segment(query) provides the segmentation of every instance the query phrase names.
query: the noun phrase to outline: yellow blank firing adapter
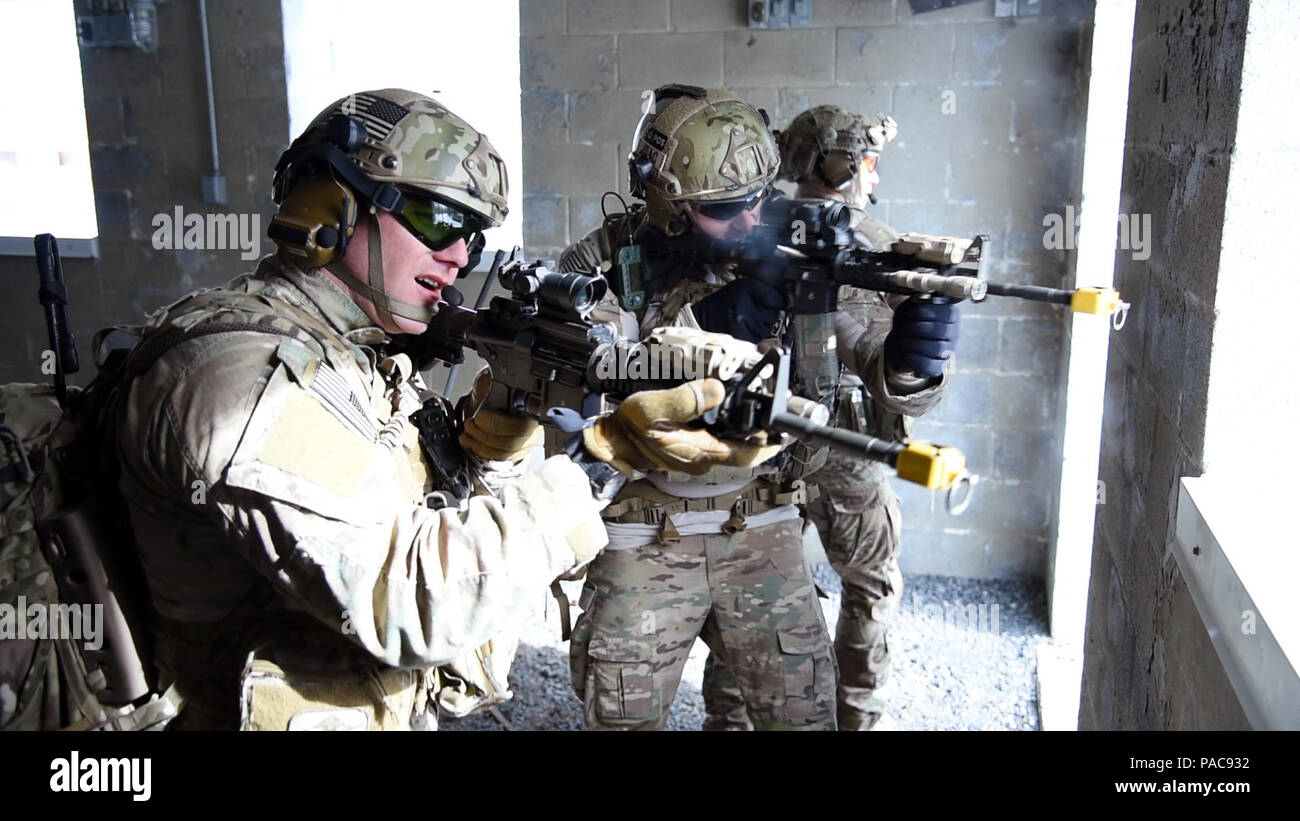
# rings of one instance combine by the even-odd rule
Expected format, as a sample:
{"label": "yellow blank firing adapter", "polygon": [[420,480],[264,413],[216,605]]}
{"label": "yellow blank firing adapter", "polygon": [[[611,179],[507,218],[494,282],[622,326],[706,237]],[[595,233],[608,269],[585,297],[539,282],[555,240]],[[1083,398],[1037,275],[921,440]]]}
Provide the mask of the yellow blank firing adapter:
{"label": "yellow blank firing adapter", "polygon": [[898,455],[895,467],[900,478],[922,485],[930,489],[949,489],[966,470],[965,457],[957,448],[930,445],[926,442],[910,442]]}
{"label": "yellow blank firing adapter", "polygon": [[1118,291],[1110,288],[1079,288],[1072,296],[1070,305],[1073,311],[1098,315],[1108,315],[1112,317],[1112,324],[1115,330],[1120,330],[1124,325],[1131,305],[1122,300]]}
{"label": "yellow blank firing adapter", "polygon": [[[922,485],[933,490],[949,490],[945,504],[952,515],[960,515],[970,504],[977,478],[968,472],[964,455],[956,447],[936,446],[923,442],[915,441],[907,444],[898,454],[895,466],[900,478]],[[964,488],[964,495],[960,492]]]}

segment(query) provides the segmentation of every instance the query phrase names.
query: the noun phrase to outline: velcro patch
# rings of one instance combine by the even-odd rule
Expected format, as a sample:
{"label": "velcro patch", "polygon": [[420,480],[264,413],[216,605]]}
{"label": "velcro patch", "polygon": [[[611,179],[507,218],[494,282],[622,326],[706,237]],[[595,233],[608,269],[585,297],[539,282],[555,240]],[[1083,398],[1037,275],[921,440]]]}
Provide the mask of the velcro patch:
{"label": "velcro patch", "polygon": [[664,151],[668,140],[667,136],[653,127],[646,130],[643,137],[645,141],[659,150]]}
{"label": "velcro patch", "polygon": [[337,418],[304,393],[295,392],[288,396],[264,443],[258,460],[264,464],[303,478],[339,496],[350,498],[359,494],[373,451],[372,443],[347,430]]}

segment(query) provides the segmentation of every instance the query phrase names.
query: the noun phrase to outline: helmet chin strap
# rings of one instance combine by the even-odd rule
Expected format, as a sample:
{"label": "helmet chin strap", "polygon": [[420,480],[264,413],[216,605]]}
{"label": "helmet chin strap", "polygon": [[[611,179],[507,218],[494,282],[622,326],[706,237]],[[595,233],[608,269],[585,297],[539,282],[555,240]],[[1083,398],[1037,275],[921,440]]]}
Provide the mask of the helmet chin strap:
{"label": "helmet chin strap", "polygon": [[368,247],[367,274],[369,284],[362,281],[339,258],[324,267],[345,283],[355,294],[363,296],[370,300],[375,308],[382,326],[395,329],[399,327],[395,321],[395,316],[427,324],[436,312],[436,306],[417,305],[392,298],[387,294],[384,273],[381,233],[377,214],[372,206],[368,226]]}

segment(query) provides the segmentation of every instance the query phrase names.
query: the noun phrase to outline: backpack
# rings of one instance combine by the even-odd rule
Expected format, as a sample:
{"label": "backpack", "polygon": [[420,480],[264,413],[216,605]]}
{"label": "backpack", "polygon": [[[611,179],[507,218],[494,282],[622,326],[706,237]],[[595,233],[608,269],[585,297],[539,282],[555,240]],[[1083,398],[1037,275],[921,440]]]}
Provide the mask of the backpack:
{"label": "backpack", "polygon": [[[175,691],[157,692],[146,609],[149,598],[123,499],[118,492],[115,452],[104,432],[118,396],[164,353],[196,336],[233,329],[222,324],[157,335],[140,344],[111,350],[97,363],[99,372],[86,390],[66,385],[66,376],[79,368],[75,343],[68,332],[67,301],[55,239],[46,234],[35,239],[41,278],[40,300],[46,311],[55,364],[53,385],[18,383],[0,387],[0,729],[144,729],[163,726],[177,714],[182,700]],[[124,331],[138,341],[143,328],[109,328],[95,336],[94,349],[103,352],[112,333]]]}
{"label": "backpack", "polygon": [[4,464],[0,472],[0,636],[0,664],[0,729],[56,729],[68,726],[133,726],[144,717],[130,717],[152,694],[147,633],[136,605],[142,601],[143,579],[134,557],[120,501],[97,477],[101,468],[98,444],[98,385],[87,392],[69,390],[68,404],[81,410],[64,412],[51,385],[15,384],[0,386],[0,437],[4,444]]}

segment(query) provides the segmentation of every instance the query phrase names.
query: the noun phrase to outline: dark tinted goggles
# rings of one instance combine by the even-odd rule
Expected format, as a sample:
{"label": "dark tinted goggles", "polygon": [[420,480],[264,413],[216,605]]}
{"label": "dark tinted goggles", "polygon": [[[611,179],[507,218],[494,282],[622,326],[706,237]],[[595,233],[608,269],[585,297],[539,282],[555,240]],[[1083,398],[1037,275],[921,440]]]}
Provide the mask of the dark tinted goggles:
{"label": "dark tinted goggles", "polygon": [[432,250],[441,251],[453,245],[457,240],[464,239],[471,250],[481,241],[482,229],[478,218],[459,209],[439,201],[414,197],[408,193],[406,206],[393,214],[402,224]]}
{"label": "dark tinted goggles", "polygon": [[696,204],[697,213],[710,219],[721,220],[730,220],[758,206],[767,193],[767,189],[765,188],[742,200],[737,200],[702,202]]}

